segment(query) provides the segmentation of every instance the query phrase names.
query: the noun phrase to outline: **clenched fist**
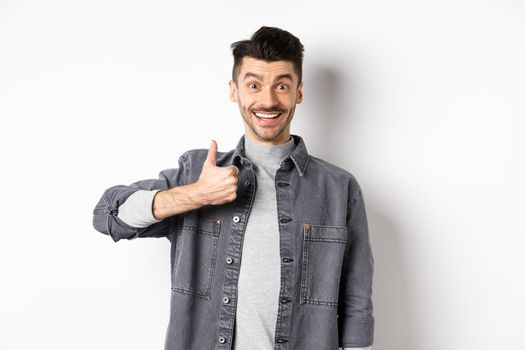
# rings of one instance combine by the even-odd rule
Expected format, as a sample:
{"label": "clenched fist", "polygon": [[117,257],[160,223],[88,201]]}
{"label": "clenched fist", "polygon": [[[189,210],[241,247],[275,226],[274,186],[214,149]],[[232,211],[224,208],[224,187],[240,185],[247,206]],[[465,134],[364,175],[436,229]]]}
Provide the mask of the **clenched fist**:
{"label": "clenched fist", "polygon": [[205,204],[218,205],[234,201],[237,195],[237,185],[239,181],[238,177],[239,169],[235,166],[220,167],[216,165],[217,145],[214,139],[212,141],[207,156],[200,174],[195,186],[201,198],[201,203]]}
{"label": "clenched fist", "polygon": [[186,185],[176,186],[166,190],[162,190],[157,192],[154,197],[152,207],[153,217],[160,220],[175,215],[199,208],[206,205],[216,205],[231,202],[236,198],[237,185],[239,181],[238,176],[239,170],[236,166],[220,167],[216,165],[217,144],[213,139],[198,180],[196,182]]}

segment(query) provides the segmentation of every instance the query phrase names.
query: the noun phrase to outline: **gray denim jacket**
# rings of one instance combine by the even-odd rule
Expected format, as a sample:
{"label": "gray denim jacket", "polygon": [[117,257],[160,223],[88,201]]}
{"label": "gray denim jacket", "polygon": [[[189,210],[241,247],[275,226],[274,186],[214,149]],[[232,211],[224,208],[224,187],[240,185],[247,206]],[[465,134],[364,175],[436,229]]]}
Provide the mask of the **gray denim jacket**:
{"label": "gray denim jacket", "polygon": [[[281,262],[281,283],[274,349],[305,350],[336,350],[340,347],[364,347],[373,344],[374,324],[372,297],[372,284],[374,264],[370,243],[363,194],[355,177],[347,171],[308,154],[303,138],[293,134],[296,149],[285,159],[275,175],[275,181],[279,226]],[[119,206],[132,194],[138,190],[166,189],[195,182],[199,177],[208,149],[187,150],[178,160],[178,167],[161,171],[158,179],[141,180],[129,185],[118,185],[106,189],[93,212],[93,225],[96,230],[108,235],[115,241],[146,237],[166,237],[171,243],[171,312],[165,343],[165,350],[180,350],[233,349],[237,283],[241,264],[243,236],[257,185],[252,163],[244,155],[244,134],[233,151],[217,153],[217,166],[236,165],[239,169],[238,197],[231,203],[215,206],[211,205],[170,217],[144,228],[131,227],[117,217]]]}

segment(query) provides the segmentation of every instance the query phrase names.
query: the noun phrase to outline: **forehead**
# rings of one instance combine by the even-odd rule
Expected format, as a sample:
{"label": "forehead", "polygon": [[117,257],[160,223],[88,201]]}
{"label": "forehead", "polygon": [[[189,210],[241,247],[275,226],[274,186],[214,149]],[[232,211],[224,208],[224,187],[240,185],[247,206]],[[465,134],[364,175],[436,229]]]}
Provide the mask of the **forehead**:
{"label": "forehead", "polygon": [[251,57],[244,57],[242,61],[241,68],[239,73],[239,77],[241,80],[244,79],[247,73],[252,73],[261,76],[265,80],[272,80],[276,77],[288,74],[291,75],[294,81],[298,81],[298,77],[294,69],[293,63],[291,61],[283,60],[279,61],[269,62]]}

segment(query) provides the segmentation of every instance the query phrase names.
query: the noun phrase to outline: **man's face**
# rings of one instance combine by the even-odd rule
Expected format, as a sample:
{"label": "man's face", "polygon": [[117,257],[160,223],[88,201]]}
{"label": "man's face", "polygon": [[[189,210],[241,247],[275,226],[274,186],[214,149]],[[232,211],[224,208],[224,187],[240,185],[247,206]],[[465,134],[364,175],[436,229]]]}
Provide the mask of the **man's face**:
{"label": "man's face", "polygon": [[298,86],[298,77],[294,70],[292,61],[282,61],[268,62],[250,57],[244,57],[237,79],[237,84],[230,79],[230,98],[233,102],[237,102],[244,121],[246,135],[251,139],[262,143],[275,145],[286,142],[290,139],[290,124],[294,114],[296,104],[302,102],[302,81]]}

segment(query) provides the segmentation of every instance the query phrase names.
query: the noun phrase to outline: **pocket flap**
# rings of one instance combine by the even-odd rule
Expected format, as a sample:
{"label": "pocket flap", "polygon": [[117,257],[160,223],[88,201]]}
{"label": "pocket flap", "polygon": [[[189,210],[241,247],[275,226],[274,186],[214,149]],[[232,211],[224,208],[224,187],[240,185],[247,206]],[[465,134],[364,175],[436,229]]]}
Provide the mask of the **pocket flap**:
{"label": "pocket flap", "polygon": [[304,232],[305,240],[312,241],[319,241],[334,242],[345,243],[347,239],[347,227],[336,226],[322,225],[304,223]]}
{"label": "pocket flap", "polygon": [[185,215],[182,227],[182,231],[196,231],[199,233],[207,234],[215,236],[218,236],[220,232],[220,226],[221,222],[217,218],[217,220],[202,218],[200,218],[194,215]]}

